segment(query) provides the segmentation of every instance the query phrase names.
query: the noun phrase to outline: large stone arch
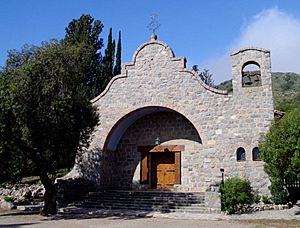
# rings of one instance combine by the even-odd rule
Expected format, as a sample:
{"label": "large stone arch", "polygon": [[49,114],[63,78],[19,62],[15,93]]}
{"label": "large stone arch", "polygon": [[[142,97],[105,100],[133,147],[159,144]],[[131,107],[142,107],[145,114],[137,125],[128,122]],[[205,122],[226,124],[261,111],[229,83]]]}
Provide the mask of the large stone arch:
{"label": "large stone arch", "polygon": [[145,106],[147,107],[142,107],[129,112],[117,121],[112,127],[109,132],[107,136],[103,147],[103,151],[112,151],[116,150],[116,147],[120,139],[129,126],[131,125],[140,118],[146,115],[151,113],[162,112],[175,112],[183,116],[187,119],[195,129],[197,133],[199,138],[201,139],[199,132],[199,131],[191,119],[187,117],[179,111],[173,109],[168,107],[160,106]]}
{"label": "large stone arch", "polygon": [[[200,178],[202,160],[199,159],[202,151],[202,140],[195,126],[183,115],[176,111],[169,108],[156,106],[151,106],[138,109],[127,114],[116,123],[108,135],[103,150],[105,154],[106,160],[102,167],[103,179],[103,187],[115,189],[146,189],[155,188],[151,185],[154,181],[145,183],[141,182],[143,153],[146,152],[148,157],[153,159],[158,153],[150,153],[149,150],[154,150],[158,148],[163,149],[160,154],[163,156],[167,155],[175,158],[175,153],[179,160],[177,162],[178,182],[169,184],[171,189],[191,191],[200,191],[196,181],[190,181],[193,179]],[[191,163],[197,159],[199,162],[198,167],[191,169]],[[155,145],[157,139],[159,137],[159,145]],[[150,167],[152,163],[148,163],[146,168]],[[144,151],[145,146],[149,151]]]}

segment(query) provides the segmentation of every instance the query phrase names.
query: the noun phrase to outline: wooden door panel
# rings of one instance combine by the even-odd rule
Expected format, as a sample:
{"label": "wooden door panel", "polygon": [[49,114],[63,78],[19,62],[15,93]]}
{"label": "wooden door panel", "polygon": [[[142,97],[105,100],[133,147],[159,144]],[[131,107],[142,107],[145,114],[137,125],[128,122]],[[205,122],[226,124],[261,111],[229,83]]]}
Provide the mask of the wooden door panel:
{"label": "wooden door panel", "polygon": [[141,180],[140,178],[142,184],[150,184],[150,188],[155,189],[173,189],[175,184],[180,184],[180,180],[181,178],[180,174],[181,164],[181,154],[180,150],[176,151],[175,149],[181,149],[182,146],[162,146],[150,147],[153,149],[147,150],[150,148],[139,147],[141,152]]}
{"label": "wooden door panel", "polygon": [[172,189],[174,185],[176,179],[175,176],[175,167],[176,169],[175,162],[175,154],[173,153],[156,153],[151,157],[152,161],[151,167],[152,173],[152,177],[151,175],[152,181],[152,187],[156,187],[158,189]]}

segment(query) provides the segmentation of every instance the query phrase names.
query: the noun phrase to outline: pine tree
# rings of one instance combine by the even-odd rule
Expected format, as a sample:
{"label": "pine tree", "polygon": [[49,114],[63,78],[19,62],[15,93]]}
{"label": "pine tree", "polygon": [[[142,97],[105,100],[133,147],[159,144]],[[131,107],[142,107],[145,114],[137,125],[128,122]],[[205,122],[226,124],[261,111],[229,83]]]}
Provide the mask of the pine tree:
{"label": "pine tree", "polygon": [[80,62],[77,63],[80,67],[81,71],[86,77],[86,84],[88,87],[88,94],[90,98],[93,98],[101,92],[102,87],[102,62],[101,49],[103,46],[103,41],[100,37],[103,28],[103,24],[98,20],[94,20],[94,18],[89,15],[82,15],[79,19],[75,19],[70,22],[65,30],[66,30],[66,34],[64,40],[68,45],[74,45],[80,48],[84,48],[85,52],[83,52]]}
{"label": "pine tree", "polygon": [[121,31],[119,31],[118,43],[117,44],[116,60],[114,70],[114,76],[119,75],[121,72]]}

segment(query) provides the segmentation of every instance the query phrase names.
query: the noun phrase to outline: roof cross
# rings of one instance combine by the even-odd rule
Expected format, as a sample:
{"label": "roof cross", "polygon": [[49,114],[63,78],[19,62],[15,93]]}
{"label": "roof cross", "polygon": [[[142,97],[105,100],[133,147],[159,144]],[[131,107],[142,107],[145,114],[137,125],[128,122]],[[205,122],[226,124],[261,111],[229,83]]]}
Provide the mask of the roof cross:
{"label": "roof cross", "polygon": [[155,35],[156,30],[160,27],[160,23],[158,21],[158,16],[155,14],[154,14],[150,16],[150,22],[147,27],[148,27],[149,30],[152,31],[153,34]]}

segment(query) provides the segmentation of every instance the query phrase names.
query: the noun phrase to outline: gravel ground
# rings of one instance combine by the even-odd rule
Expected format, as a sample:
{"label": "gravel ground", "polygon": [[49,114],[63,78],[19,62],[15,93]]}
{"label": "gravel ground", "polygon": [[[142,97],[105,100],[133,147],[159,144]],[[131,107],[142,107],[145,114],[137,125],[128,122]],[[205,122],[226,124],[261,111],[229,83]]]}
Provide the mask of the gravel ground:
{"label": "gravel ground", "polygon": [[281,228],[286,227],[300,227],[300,206],[295,206],[289,210],[271,211],[264,211],[251,214],[238,215],[212,214],[175,213],[147,213],[141,212],[137,213],[128,211],[124,212],[120,211],[109,212],[95,209],[87,209],[69,208],[65,209],[65,212],[60,213],[56,216],[50,217],[43,217],[39,215],[26,212],[22,212],[17,210],[0,210],[0,228],[8,227],[9,228],[13,227],[22,228],[48,228],[52,227],[59,228],[65,228],[69,227],[74,228],[85,227],[90,228],[97,227],[120,228],[118,227],[126,228],[151,227],[168,228],[187,227],[191,228],[196,227],[223,227],[227,228],[250,227],[277,227]]}

